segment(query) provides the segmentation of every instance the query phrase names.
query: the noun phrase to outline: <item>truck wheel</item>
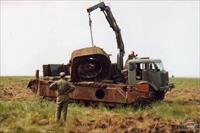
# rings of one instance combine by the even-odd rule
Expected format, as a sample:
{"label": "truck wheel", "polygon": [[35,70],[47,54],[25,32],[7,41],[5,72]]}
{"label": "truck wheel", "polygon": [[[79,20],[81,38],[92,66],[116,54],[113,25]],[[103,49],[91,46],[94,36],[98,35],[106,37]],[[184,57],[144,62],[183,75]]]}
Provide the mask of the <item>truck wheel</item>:
{"label": "truck wheel", "polygon": [[150,84],[150,89],[154,92],[155,96],[155,100],[159,100],[159,101],[163,100],[165,96],[165,92],[157,90],[158,89],[154,88],[156,87]]}
{"label": "truck wheel", "polygon": [[150,85],[150,89],[153,93],[154,91],[155,96],[155,100],[159,100],[159,101],[164,99],[165,95],[165,92],[161,91],[159,91],[155,85],[146,81],[142,81],[138,83],[141,84],[146,83]]}
{"label": "truck wheel", "polygon": [[157,100],[163,100],[165,96],[165,92],[161,91],[155,91],[156,99]]}

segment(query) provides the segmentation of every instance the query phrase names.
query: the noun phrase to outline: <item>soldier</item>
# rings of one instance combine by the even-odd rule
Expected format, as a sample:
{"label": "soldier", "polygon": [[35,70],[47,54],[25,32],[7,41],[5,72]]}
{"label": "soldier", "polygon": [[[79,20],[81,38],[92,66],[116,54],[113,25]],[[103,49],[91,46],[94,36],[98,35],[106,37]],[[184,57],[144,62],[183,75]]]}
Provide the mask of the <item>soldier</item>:
{"label": "soldier", "polygon": [[131,54],[128,55],[128,58],[125,63],[125,68],[128,68],[128,61],[132,59],[137,57],[138,55],[134,53],[136,52],[132,51]]}
{"label": "soldier", "polygon": [[65,75],[65,73],[63,72],[60,73],[60,77],[61,79],[57,81],[56,81],[49,86],[49,89],[52,90],[56,90],[58,91],[58,95],[56,101],[56,121],[59,121],[61,116],[61,111],[63,111],[63,117],[64,121],[66,121],[67,113],[68,104],[69,100],[69,93],[73,91],[74,91],[75,87],[72,83],[69,82],[64,79]]}

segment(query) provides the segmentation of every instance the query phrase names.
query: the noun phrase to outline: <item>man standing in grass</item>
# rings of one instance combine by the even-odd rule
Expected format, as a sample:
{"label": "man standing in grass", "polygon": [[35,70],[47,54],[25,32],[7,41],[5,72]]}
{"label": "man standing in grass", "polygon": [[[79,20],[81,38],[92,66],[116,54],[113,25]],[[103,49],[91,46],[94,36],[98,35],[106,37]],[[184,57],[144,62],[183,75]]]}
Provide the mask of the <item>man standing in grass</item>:
{"label": "man standing in grass", "polygon": [[56,121],[59,121],[61,116],[61,111],[63,111],[63,118],[65,122],[66,120],[67,115],[67,111],[69,100],[69,93],[73,92],[75,88],[75,86],[71,83],[69,81],[65,80],[65,74],[66,73],[62,72],[60,74],[60,80],[56,81],[49,86],[49,89],[52,90],[56,90],[58,91],[58,95],[56,101]]}

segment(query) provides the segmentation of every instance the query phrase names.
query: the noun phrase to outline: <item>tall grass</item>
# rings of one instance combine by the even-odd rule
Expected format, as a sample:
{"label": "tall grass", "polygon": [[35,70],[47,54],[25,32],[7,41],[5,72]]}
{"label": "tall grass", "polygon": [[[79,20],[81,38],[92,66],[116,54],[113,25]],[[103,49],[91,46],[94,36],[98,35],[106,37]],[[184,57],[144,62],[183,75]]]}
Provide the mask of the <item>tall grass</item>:
{"label": "tall grass", "polygon": [[[49,131],[62,132],[63,130],[70,131],[71,129],[75,129],[78,127],[74,127],[73,122],[76,118],[83,122],[94,121],[100,122],[106,120],[110,118],[117,123],[119,123],[127,117],[131,117],[136,118],[142,117],[145,119],[149,119],[158,118],[162,120],[177,120],[184,121],[189,119],[192,120],[198,120],[198,113],[200,110],[199,106],[191,105],[184,105],[176,102],[168,103],[164,101],[160,102],[157,102],[145,107],[139,107],[135,108],[131,106],[127,107],[118,107],[113,109],[109,109],[104,107],[90,108],[92,107],[84,107],[74,104],[70,104],[68,112],[68,121],[67,126],[61,126],[54,121],[55,117],[55,102],[43,101],[37,99],[33,101],[10,101],[6,102],[0,101],[0,131],[9,132],[18,132],[22,133],[27,132],[45,132]],[[49,123],[46,125],[39,125],[38,122],[44,119],[48,120]],[[80,129],[88,128],[85,124],[79,126]]]}
{"label": "tall grass", "polygon": [[37,128],[37,122],[42,119],[54,119],[52,118],[54,115],[54,103],[45,101],[41,102],[40,100],[36,100],[34,101],[6,101],[8,102],[1,101],[0,104],[0,119],[1,117],[0,126],[0,131],[3,130],[9,132],[22,132],[23,130],[28,132],[28,130],[33,130],[31,129]]}
{"label": "tall grass", "polygon": [[170,82],[173,82],[175,85],[176,89],[182,89],[195,88],[199,88],[200,90],[200,78],[170,78]]}
{"label": "tall grass", "polygon": [[[96,108],[80,106],[76,104],[70,104],[68,111],[68,120],[67,125],[63,125],[55,122],[55,102],[48,101],[37,98],[25,101],[0,101],[0,132],[17,133],[24,133],[47,132],[60,132],[74,130],[85,130],[89,129],[88,125],[84,124],[93,121],[99,123],[104,122],[110,119],[117,125],[122,123],[127,117],[136,118],[136,119],[141,117],[145,119],[151,119],[151,123],[154,118],[158,118],[164,121],[171,121],[175,120],[182,121],[190,120],[197,121],[199,118],[200,107],[198,103],[188,101],[184,101],[183,97],[176,94],[170,95],[172,96],[180,97],[177,101],[175,98],[169,97],[165,101],[156,102],[147,106],[137,107],[130,106],[126,107],[118,107],[113,109],[109,109],[103,106],[100,106]],[[176,84],[175,90],[181,91],[185,91],[185,88],[190,90],[199,88],[199,79],[173,78],[175,79],[169,79]],[[23,78],[15,77],[1,77],[1,84],[6,86],[11,83],[13,85],[18,84],[24,87],[31,77],[21,77]],[[74,121],[77,119],[84,123],[78,127],[74,125]],[[38,122],[45,119],[50,123],[41,126]],[[98,129],[94,131],[105,132],[107,131],[102,129]],[[147,125],[150,121],[146,121]],[[187,96],[183,93],[180,94]]]}

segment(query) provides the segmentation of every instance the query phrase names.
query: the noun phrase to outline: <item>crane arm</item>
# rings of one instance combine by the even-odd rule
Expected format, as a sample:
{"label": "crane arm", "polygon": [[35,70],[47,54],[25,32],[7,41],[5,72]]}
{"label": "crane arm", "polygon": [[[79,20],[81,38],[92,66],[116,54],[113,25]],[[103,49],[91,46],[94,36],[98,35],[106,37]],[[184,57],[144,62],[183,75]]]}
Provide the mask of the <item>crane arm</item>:
{"label": "crane arm", "polygon": [[123,69],[123,57],[125,53],[124,49],[124,45],[121,34],[121,31],[117,24],[115,19],[113,15],[109,6],[106,6],[104,2],[100,2],[100,3],[91,7],[87,9],[87,11],[90,15],[90,11],[91,12],[97,9],[98,8],[102,9],[101,10],[104,14],[110,26],[113,30],[115,33],[117,44],[117,46],[119,50],[119,52],[117,56],[117,66],[120,71]]}

